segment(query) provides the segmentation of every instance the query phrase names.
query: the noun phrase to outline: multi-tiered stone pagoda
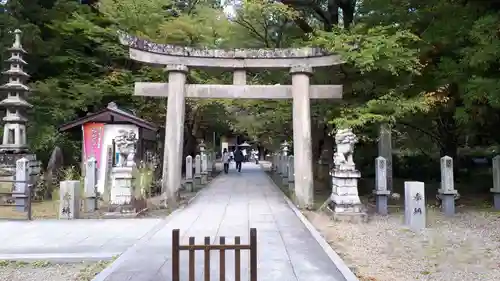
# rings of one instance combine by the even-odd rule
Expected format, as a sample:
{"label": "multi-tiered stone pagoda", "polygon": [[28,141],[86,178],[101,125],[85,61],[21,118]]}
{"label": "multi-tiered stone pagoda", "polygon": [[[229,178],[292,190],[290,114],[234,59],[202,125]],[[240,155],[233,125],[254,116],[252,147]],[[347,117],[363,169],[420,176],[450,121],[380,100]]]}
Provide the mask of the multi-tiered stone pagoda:
{"label": "multi-tiered stone pagoda", "polygon": [[17,28],[14,32],[15,36],[15,40],[11,48],[7,49],[11,56],[5,61],[9,64],[10,68],[2,73],[7,77],[7,82],[0,87],[2,92],[4,99],[0,101],[0,107],[5,110],[5,116],[3,119],[3,136],[0,148],[0,167],[13,166],[18,159],[25,157],[29,160],[34,161],[36,156],[29,153],[26,138],[26,127],[28,120],[25,115],[27,110],[33,106],[25,100],[30,92],[30,88],[25,85],[29,75],[23,70],[23,66],[28,64],[23,60],[23,56],[26,52],[21,45],[21,31]]}

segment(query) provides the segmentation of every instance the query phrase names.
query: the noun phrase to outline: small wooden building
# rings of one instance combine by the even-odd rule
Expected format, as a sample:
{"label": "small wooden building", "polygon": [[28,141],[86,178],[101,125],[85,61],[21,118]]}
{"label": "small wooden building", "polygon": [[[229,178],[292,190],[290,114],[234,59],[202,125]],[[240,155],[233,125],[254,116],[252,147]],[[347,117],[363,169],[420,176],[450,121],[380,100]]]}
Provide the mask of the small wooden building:
{"label": "small wooden building", "polygon": [[150,161],[149,157],[156,155],[159,145],[159,127],[152,123],[137,117],[134,113],[124,109],[120,109],[114,102],[110,102],[107,107],[97,112],[87,114],[86,116],[62,125],[59,130],[63,132],[78,129],[82,129],[82,167],[85,167],[84,162],[91,157],[95,157],[97,161],[98,173],[98,190],[102,195],[105,191],[107,178],[111,169],[118,161],[119,155],[114,140],[124,130],[128,132],[132,130],[135,134],[138,140],[135,158],[136,163],[143,161]]}

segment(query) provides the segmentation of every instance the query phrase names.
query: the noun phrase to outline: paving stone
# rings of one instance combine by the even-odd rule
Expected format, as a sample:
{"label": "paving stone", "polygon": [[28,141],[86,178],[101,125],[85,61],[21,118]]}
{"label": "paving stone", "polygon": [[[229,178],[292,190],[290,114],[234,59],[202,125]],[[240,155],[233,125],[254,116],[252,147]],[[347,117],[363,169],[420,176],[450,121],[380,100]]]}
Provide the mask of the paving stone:
{"label": "paving stone", "polygon": [[[174,214],[161,229],[135,249],[129,249],[121,258],[121,268],[132,268],[145,270],[147,276],[154,272],[153,280],[171,280],[171,229],[180,229],[181,243],[186,245],[190,236],[196,237],[197,244],[203,243],[204,236],[210,236],[211,243],[218,243],[220,236],[226,236],[226,243],[233,243],[235,236],[241,236],[242,243],[246,244],[249,240],[249,227],[256,227],[258,239],[258,281],[296,281],[317,280],[340,281],[345,280],[323,250],[285,201],[282,195],[258,166],[252,163],[244,163],[241,174],[231,171],[226,175],[219,176],[199,194],[196,200],[183,210]],[[234,280],[234,252],[226,252],[226,281]],[[218,280],[219,252],[214,250],[210,255],[211,266],[210,273],[213,280]],[[196,270],[196,280],[203,280],[204,264],[204,256],[202,252],[198,252],[195,258]],[[248,251],[242,251],[242,281],[248,281],[249,260]],[[187,252],[183,252],[180,258],[182,281],[187,280],[188,266]],[[166,258],[165,262],[145,265],[137,261],[142,259],[147,261]],[[132,277],[130,281],[142,281],[143,276],[137,275]],[[122,273],[118,268],[112,275]]]}
{"label": "paving stone", "polygon": [[100,258],[110,258],[125,251],[141,239],[147,233],[162,221],[158,219],[121,219],[119,220],[56,220],[21,222],[0,221],[0,231],[3,242],[0,246],[0,258],[13,257],[19,258],[36,256],[40,259],[63,261],[65,257],[74,262],[79,256],[81,260],[94,260],[93,256]]}

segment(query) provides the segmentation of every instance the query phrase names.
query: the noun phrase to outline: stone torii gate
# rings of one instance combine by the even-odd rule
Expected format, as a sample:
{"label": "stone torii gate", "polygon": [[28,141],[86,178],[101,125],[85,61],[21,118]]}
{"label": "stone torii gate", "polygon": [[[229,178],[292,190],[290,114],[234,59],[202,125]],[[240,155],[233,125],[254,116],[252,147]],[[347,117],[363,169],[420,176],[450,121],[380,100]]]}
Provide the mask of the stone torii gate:
{"label": "stone torii gate", "polygon": [[[310,99],[342,99],[342,85],[310,85],[310,78],[314,67],[323,67],[341,64],[341,58],[337,55],[328,54],[319,49],[313,48],[289,49],[237,49],[231,50],[209,49],[198,49],[153,43],[127,34],[120,34],[121,44],[128,45],[131,59],[149,64],[164,66],[168,75],[168,83],[135,83],[135,95],[143,96],[168,97],[167,109],[162,191],[166,192],[168,204],[176,205],[176,194],[181,185],[181,175],[185,110],[185,98],[252,99],[293,99],[293,137],[295,176],[295,194],[300,207],[310,207],[313,203],[313,177],[311,131]],[[233,70],[233,85],[186,84],[188,68],[220,68]],[[268,69],[270,68],[289,68],[292,78],[292,85],[246,85],[246,69]]]}

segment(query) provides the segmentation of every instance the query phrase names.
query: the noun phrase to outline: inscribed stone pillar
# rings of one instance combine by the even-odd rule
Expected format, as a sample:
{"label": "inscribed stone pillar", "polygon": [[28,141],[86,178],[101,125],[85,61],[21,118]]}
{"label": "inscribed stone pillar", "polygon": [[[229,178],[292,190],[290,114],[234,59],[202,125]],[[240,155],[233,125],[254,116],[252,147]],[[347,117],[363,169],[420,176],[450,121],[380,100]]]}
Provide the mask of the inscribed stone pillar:
{"label": "inscribed stone pillar", "polygon": [[310,103],[310,97],[309,93],[310,85],[310,76],[312,73],[312,68],[307,66],[295,66],[291,68],[292,82],[293,114],[294,159],[295,177],[295,193],[299,207],[303,208],[312,207],[313,203],[313,177],[312,154]]}
{"label": "inscribed stone pillar", "polygon": [[97,188],[97,163],[96,158],[90,157],[86,163],[86,169],[84,181],[84,192],[85,196],[84,209],[85,212],[90,212],[94,211],[98,208],[97,203],[98,205]]}
{"label": "inscribed stone pillar", "polygon": [[386,161],[386,166],[387,190],[392,191],[393,189],[393,176],[392,161],[393,163],[392,154],[392,130],[389,124],[382,124],[379,129],[378,153],[378,157],[379,156],[383,157]]}
{"label": "inscribed stone pillar", "polygon": [[216,164],[217,156],[216,158],[216,153],[214,152],[212,152],[212,171],[215,175],[217,170]]}
{"label": "inscribed stone pillar", "polygon": [[375,164],[376,170],[375,174],[376,176],[374,195],[376,195],[376,212],[381,215],[388,215],[388,207],[387,203],[390,192],[387,188],[387,162],[385,158],[380,156],[376,158]]}
{"label": "inscribed stone pillar", "polygon": [[455,199],[458,193],[454,188],[453,160],[450,156],[445,156],[440,159],[441,177],[441,187],[438,191],[441,199],[441,207],[444,214],[448,216],[453,216],[455,213]]}
{"label": "inscribed stone pillar", "polygon": [[60,187],[59,191],[60,195],[59,202],[59,208],[58,219],[78,219],[80,211],[80,181],[73,180],[71,181],[60,181]]}
{"label": "inscribed stone pillar", "polygon": [[273,153],[273,172],[278,173],[279,171],[279,155],[275,153]]}
{"label": "inscribed stone pillar", "polygon": [[27,211],[27,200],[25,197],[26,194],[30,194],[28,182],[29,182],[29,160],[24,157],[16,161],[15,179],[14,188],[14,192],[13,197],[17,206],[15,207],[16,211],[23,212]]}
{"label": "inscribed stone pillar", "polygon": [[405,192],[405,211],[404,220],[405,224],[411,229],[415,231],[420,231],[426,227],[426,215],[425,192],[425,186],[423,182],[404,182]]}
{"label": "inscribed stone pillar", "polygon": [[213,173],[212,169],[213,167],[212,163],[214,160],[213,161],[213,156],[212,152],[208,152],[210,153],[207,153],[207,173],[209,178],[212,177],[212,173]]}
{"label": "inscribed stone pillar", "polygon": [[[168,65],[166,69],[168,73],[168,91],[169,95],[167,105],[165,143],[163,179],[163,185],[162,189],[166,191],[167,199],[167,203],[174,208],[177,204],[177,192],[181,186],[182,161],[184,125],[185,99],[185,90],[186,76],[188,69],[185,65]],[[167,171],[164,170],[166,166]],[[165,182],[165,175],[167,180]]]}
{"label": "inscribed stone pillar", "polygon": [[492,160],[492,164],[493,182],[493,188],[489,190],[493,193],[494,203],[494,207],[496,210],[500,210],[500,155],[496,155]]}
{"label": "inscribed stone pillar", "polygon": [[195,173],[194,177],[195,181],[195,187],[197,187],[201,185],[201,158],[200,154],[197,154],[195,157]]}
{"label": "inscribed stone pillar", "polygon": [[282,181],[283,185],[287,185],[288,183],[288,156],[284,155],[282,155],[282,162],[281,160],[282,167],[282,171],[281,175],[282,177]]}
{"label": "inscribed stone pillar", "polygon": [[208,183],[208,163],[207,154],[202,154],[201,159],[201,184],[204,185]]}
{"label": "inscribed stone pillar", "polygon": [[191,155],[189,155],[186,157],[185,164],[185,170],[186,168],[185,175],[186,190],[190,192],[193,191],[193,160]]}

